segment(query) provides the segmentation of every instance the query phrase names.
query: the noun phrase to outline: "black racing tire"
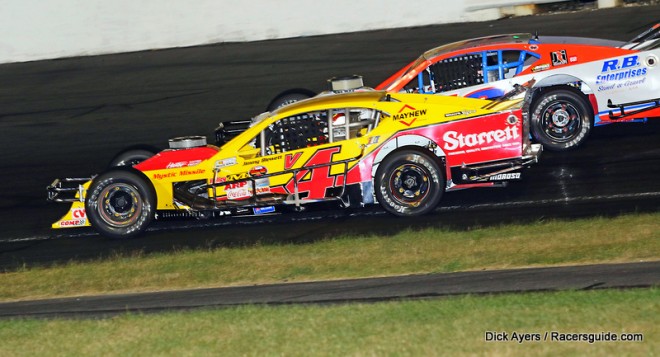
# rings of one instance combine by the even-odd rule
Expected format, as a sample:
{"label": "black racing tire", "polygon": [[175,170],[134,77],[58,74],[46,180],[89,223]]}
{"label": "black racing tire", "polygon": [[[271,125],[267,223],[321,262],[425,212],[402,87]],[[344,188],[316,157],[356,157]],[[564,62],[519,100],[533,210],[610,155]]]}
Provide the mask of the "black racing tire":
{"label": "black racing tire", "polygon": [[150,182],[139,173],[127,169],[118,168],[106,172],[94,178],[87,191],[85,202],[86,213],[92,227],[102,235],[115,239],[124,239],[131,238],[143,233],[154,217],[156,209],[156,195],[153,187]]}
{"label": "black racing tire", "polygon": [[296,93],[290,93],[278,96],[279,97],[274,98],[268,106],[266,111],[273,111],[281,107],[303,100],[313,97],[313,95],[310,91],[310,93],[294,92]]}
{"label": "black racing tire", "polygon": [[587,138],[593,125],[593,110],[586,96],[576,90],[568,89],[555,89],[544,93],[533,103],[531,110],[531,121],[530,125],[531,133],[535,140],[543,145],[544,149],[552,151],[564,151],[574,149],[582,145]]}
{"label": "black racing tire", "polygon": [[119,167],[124,166],[133,166],[155,155],[158,151],[146,149],[131,149],[119,153],[112,159],[107,168]]}
{"label": "black racing tire", "polygon": [[427,213],[436,208],[444,192],[445,182],[442,171],[437,162],[427,155],[413,150],[405,150],[391,154],[384,159],[377,169],[375,180],[375,192],[377,200],[386,211],[398,216],[415,216]]}

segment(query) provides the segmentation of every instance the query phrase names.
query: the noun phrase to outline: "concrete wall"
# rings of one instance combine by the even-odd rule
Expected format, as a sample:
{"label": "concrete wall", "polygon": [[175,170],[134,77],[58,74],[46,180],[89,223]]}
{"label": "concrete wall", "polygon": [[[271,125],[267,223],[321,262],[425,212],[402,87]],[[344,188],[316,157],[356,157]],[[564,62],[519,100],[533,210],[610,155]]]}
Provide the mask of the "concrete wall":
{"label": "concrete wall", "polygon": [[[244,1],[210,0],[0,0],[0,63],[167,48],[235,41],[249,41],[424,25],[455,22],[492,20],[498,17],[497,4],[502,2],[491,0],[377,0],[334,0],[330,1],[300,0],[262,0]],[[506,5],[545,2],[558,0],[505,0]]]}

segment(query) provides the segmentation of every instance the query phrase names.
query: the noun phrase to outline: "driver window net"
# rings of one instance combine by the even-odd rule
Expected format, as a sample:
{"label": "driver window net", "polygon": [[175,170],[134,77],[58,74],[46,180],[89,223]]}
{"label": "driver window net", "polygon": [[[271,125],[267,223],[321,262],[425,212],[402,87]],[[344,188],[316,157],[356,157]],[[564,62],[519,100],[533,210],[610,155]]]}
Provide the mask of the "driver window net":
{"label": "driver window net", "polygon": [[269,145],[272,149],[274,154],[323,144],[328,142],[328,121],[326,112],[311,112],[285,118],[272,124],[270,131]]}
{"label": "driver window net", "polygon": [[484,83],[482,70],[483,66],[481,55],[465,55],[463,56],[455,57],[442,60],[431,66],[438,92],[448,91]]}

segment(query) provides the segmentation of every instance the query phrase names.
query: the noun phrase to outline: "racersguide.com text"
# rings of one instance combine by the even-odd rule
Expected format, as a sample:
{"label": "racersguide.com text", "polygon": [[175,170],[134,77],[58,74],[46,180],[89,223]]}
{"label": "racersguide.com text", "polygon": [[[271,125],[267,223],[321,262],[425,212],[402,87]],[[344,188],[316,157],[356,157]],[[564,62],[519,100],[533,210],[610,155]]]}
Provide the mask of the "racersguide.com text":
{"label": "racersguide.com text", "polygon": [[530,342],[585,342],[591,344],[598,342],[643,342],[645,336],[641,333],[625,333],[605,332],[593,333],[571,332],[549,331],[528,333],[530,332],[513,331],[509,332],[501,331],[485,331],[484,336],[485,342],[515,342],[519,343]]}

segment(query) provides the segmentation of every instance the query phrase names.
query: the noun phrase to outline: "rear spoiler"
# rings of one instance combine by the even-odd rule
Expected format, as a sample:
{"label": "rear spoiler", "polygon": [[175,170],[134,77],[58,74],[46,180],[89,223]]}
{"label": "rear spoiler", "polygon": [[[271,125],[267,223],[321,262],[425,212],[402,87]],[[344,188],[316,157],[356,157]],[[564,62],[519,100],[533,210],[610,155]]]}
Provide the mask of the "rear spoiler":
{"label": "rear spoiler", "polygon": [[656,23],[648,29],[638,35],[620,47],[630,49],[638,49],[643,44],[647,44],[641,47],[646,47],[650,44],[647,42],[658,39],[660,36],[660,23]]}

